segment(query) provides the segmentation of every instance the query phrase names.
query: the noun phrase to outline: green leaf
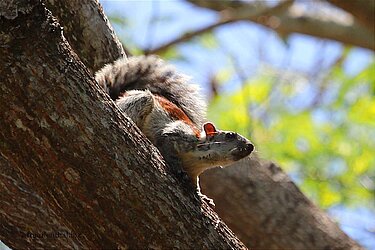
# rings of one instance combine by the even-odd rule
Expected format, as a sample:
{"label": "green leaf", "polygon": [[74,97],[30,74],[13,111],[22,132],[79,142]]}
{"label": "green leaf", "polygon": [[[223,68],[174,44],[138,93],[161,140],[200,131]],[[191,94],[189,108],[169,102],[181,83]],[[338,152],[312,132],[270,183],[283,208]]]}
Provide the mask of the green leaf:
{"label": "green leaf", "polygon": [[212,32],[207,32],[201,35],[199,40],[200,42],[203,46],[204,47],[208,49],[213,49],[218,48],[218,43],[217,39]]}
{"label": "green leaf", "polygon": [[304,97],[309,95],[308,83],[298,84],[288,81],[281,81],[277,71],[267,69],[263,75],[262,71],[257,77],[247,80],[243,88],[217,97],[209,106],[209,117],[218,124],[219,128],[236,131],[248,136],[255,144],[259,154],[263,158],[271,159],[279,163],[286,170],[290,172],[298,172],[300,186],[307,195],[325,208],[341,203],[349,205],[370,204],[374,202],[374,184],[365,186],[362,179],[374,178],[375,174],[375,139],[375,64],[372,63],[356,76],[348,76],[342,68],[336,67],[324,77],[325,83],[321,95],[328,98],[311,107],[300,108],[299,103]]}

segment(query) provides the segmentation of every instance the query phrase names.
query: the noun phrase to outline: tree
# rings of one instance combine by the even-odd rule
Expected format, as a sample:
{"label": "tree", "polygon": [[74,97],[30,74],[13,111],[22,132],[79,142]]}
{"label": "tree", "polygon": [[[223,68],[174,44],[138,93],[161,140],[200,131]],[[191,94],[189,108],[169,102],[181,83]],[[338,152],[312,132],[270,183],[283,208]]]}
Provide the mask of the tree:
{"label": "tree", "polygon": [[192,241],[201,248],[245,248],[242,244],[206,204],[199,205],[191,191],[180,188],[172,177],[167,175],[160,154],[129,120],[120,112],[94,82],[92,76],[71,48],[62,34],[61,26],[40,1],[24,2],[7,2],[1,6],[6,12],[1,11],[1,39],[4,43],[1,50],[1,150],[0,162],[1,170],[1,241],[13,248],[57,247],[84,248],[120,248],[131,247],[168,248],[173,247],[188,248]]}
{"label": "tree", "polygon": [[[1,48],[1,94],[0,129],[1,202],[5,205],[0,208],[2,226],[0,232],[2,241],[10,247],[55,247],[60,246],[81,247],[172,247],[187,248],[193,244],[205,248],[244,248],[242,244],[206,204],[198,202],[190,190],[178,184],[174,177],[168,174],[158,152],[133,124],[114,105],[94,82],[91,73],[105,62],[124,54],[112,35],[99,36],[98,44],[104,51],[92,56],[91,44],[85,42],[96,33],[111,34],[106,25],[99,29],[84,29],[92,23],[83,18],[76,26],[70,23],[79,17],[70,14],[83,9],[77,2],[68,7],[54,5],[55,0],[48,3],[65,27],[67,40],[62,36],[60,25],[38,0],[27,3],[4,2],[1,6],[1,40],[5,44]],[[232,223],[249,247],[293,248],[298,247],[359,248],[357,244],[345,235],[327,216],[304,197],[280,169],[273,164],[244,161],[245,167],[251,165],[252,179],[220,177],[224,172],[218,172],[220,183],[228,182],[235,195],[240,197],[243,206],[232,205],[232,222],[244,222],[242,227]],[[86,17],[97,17],[99,6],[75,13],[86,13]],[[224,185],[213,185],[208,189],[214,194],[224,190]],[[252,217],[242,217],[241,210],[251,204],[255,205],[248,212]],[[307,228],[305,223],[297,223],[302,218],[308,218],[311,228]],[[98,22],[106,21],[105,17],[99,12]],[[269,195],[270,191],[275,195],[276,205]],[[95,6],[95,2],[88,1],[89,6]],[[246,228],[253,228],[248,236]],[[290,226],[284,228],[285,220]],[[236,174],[238,169],[230,168]],[[236,200],[225,198],[232,203]],[[296,215],[292,219],[291,210]],[[247,168],[239,167],[246,172]]]}

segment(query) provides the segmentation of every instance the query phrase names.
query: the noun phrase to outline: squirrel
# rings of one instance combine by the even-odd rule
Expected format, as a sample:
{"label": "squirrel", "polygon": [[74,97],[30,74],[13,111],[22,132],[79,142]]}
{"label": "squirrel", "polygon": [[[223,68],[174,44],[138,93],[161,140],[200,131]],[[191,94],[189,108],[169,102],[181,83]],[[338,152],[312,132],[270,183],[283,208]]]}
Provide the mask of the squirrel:
{"label": "squirrel", "polygon": [[187,77],[179,73],[157,56],[139,56],[128,58],[121,58],[112,63],[105,66],[95,74],[95,79],[104,89],[127,116],[131,118],[144,134],[159,150],[170,167],[181,166],[190,178],[194,187],[198,189],[200,194],[198,176],[207,169],[219,166],[226,166],[247,156],[253,151],[254,146],[248,139],[234,132],[217,130],[213,123],[205,121],[206,106],[195,85],[189,84]]}

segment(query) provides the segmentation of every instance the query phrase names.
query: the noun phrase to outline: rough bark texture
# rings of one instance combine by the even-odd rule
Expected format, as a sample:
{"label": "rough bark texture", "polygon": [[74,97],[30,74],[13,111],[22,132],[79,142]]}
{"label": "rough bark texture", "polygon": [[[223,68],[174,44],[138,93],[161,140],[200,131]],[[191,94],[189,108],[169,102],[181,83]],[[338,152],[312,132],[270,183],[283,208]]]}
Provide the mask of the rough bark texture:
{"label": "rough bark texture", "polygon": [[62,35],[60,26],[40,2],[34,1],[4,1],[0,5],[0,146],[0,239],[11,248],[41,248],[45,249],[80,248],[88,249],[99,248],[189,248],[193,247],[209,249],[245,248],[242,244],[207,205],[196,200],[192,191],[177,184],[175,179],[166,173],[160,154],[129,120],[121,113],[95,83],[89,72],[81,62]]}
{"label": "rough bark texture", "polygon": [[262,162],[254,157],[252,159],[247,158],[231,167],[223,169],[214,169],[203,174],[201,178],[201,185],[203,193],[214,199],[216,205],[215,209],[220,216],[244,243],[248,247],[252,249],[360,249],[360,246],[339,229],[337,225],[322,211],[304,196],[291,180],[279,167],[272,163]]}
{"label": "rough bark texture", "polygon": [[124,50],[113,30],[108,20],[104,14],[101,6],[98,1],[90,0],[75,0],[63,1],[47,0],[46,3],[48,9],[52,11],[52,14],[58,18],[60,23],[64,28],[64,35],[67,39],[75,51],[79,51],[82,61],[85,65],[92,73],[100,69],[104,64],[112,62],[117,58],[125,56]]}

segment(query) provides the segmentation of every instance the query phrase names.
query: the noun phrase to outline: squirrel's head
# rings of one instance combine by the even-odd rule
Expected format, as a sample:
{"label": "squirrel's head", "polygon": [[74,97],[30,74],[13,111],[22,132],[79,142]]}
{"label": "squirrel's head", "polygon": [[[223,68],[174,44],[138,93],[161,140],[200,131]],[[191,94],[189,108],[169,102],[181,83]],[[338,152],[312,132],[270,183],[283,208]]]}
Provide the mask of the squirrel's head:
{"label": "squirrel's head", "polygon": [[189,174],[191,174],[193,178],[197,176],[205,170],[217,166],[226,166],[247,156],[254,150],[253,144],[246,138],[234,132],[217,130],[213,123],[208,122],[203,125],[203,128],[197,143],[193,150],[186,152],[184,152],[182,156],[183,164]]}

